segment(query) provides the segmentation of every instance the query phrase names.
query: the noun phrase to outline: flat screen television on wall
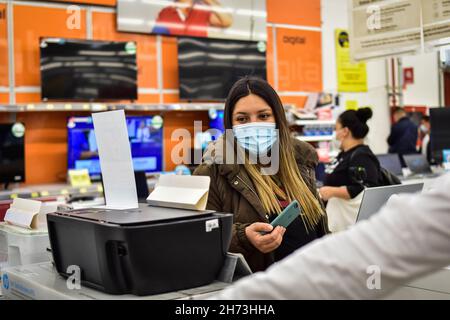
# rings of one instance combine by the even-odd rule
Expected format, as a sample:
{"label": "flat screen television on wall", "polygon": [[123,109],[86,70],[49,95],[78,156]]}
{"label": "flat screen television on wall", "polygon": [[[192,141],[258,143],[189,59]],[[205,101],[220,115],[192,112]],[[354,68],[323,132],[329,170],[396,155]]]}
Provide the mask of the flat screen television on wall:
{"label": "flat screen television on wall", "polygon": [[123,100],[137,100],[137,79],[136,46],[135,42],[113,42],[51,38],[42,38],[40,44],[41,95],[43,101],[52,100],[100,101]]}
{"label": "flat screen television on wall", "polygon": [[25,127],[22,123],[6,124],[1,123],[0,126],[0,183],[25,182]]}
{"label": "flat screen television on wall", "polygon": [[232,86],[236,81],[245,76],[250,75],[266,79],[266,42],[209,39],[201,38],[178,38],[178,47],[179,81],[180,98],[184,100],[221,101],[225,100]]}

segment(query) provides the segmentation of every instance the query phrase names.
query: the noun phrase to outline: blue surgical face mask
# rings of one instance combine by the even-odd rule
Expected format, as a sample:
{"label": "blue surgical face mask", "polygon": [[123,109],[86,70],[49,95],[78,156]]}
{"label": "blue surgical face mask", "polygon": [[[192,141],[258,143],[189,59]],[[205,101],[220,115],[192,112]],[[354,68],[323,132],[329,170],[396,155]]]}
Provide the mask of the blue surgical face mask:
{"label": "blue surgical face mask", "polygon": [[426,125],[422,124],[420,127],[421,132],[425,134],[428,133],[428,129]]}
{"label": "blue surgical face mask", "polygon": [[331,142],[332,148],[336,150],[338,150],[342,149],[342,141],[337,138],[337,131],[335,131],[334,133],[333,131],[333,136]]}
{"label": "blue surgical face mask", "polygon": [[258,155],[266,155],[271,148],[277,140],[276,123],[255,122],[246,124],[233,126],[233,131],[234,135],[241,146],[248,151],[253,154]]}

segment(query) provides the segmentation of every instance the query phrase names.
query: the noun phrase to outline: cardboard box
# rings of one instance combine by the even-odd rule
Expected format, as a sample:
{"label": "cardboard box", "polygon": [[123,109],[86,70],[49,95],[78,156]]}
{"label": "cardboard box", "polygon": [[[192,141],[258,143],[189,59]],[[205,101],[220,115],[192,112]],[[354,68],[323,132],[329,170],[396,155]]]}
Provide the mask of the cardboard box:
{"label": "cardboard box", "polygon": [[210,177],[204,176],[193,176],[171,175],[161,175],[156,185],[154,190],[147,199],[147,201],[150,205],[157,206],[202,211],[206,209],[209,191]]}

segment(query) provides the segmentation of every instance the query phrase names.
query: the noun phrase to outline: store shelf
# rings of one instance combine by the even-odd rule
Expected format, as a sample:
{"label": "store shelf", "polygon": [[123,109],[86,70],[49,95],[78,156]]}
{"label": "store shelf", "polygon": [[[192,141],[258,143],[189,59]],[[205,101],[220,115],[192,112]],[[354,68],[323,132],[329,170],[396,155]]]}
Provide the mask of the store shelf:
{"label": "store shelf", "polygon": [[[75,187],[65,184],[34,185],[21,187],[6,191],[0,191],[0,201],[11,200],[15,198],[35,199],[50,198],[61,196],[86,196],[103,197],[103,188],[102,184],[98,182],[93,182],[90,186],[84,187]],[[156,172],[148,175],[147,183],[150,192],[153,190],[159,176]]]}
{"label": "store shelf", "polygon": [[77,188],[66,185],[51,185],[33,186],[15,189],[11,191],[4,191],[0,192],[0,201],[9,200],[16,198],[34,199],[61,196],[65,196],[72,195],[70,196],[87,195],[103,195],[103,189],[101,183],[95,183],[90,186],[86,187],[81,187]]}
{"label": "store shelf", "polygon": [[331,135],[327,136],[296,136],[296,139],[307,142],[314,142],[327,141],[331,141],[333,138],[333,136]]}
{"label": "store shelf", "polygon": [[121,109],[129,111],[207,111],[211,109],[220,110],[224,108],[224,103],[193,103],[171,104],[118,104],[96,103],[39,103],[36,104],[0,105],[0,112],[29,112],[56,111],[54,112],[63,111],[80,111],[95,112],[102,111],[121,110]]}
{"label": "store shelf", "polygon": [[[207,111],[212,109],[219,110],[224,110],[224,103],[185,103],[163,104],[119,104],[97,103],[37,103],[35,104],[31,103],[29,104],[15,104],[17,105],[0,104],[0,112],[40,112],[47,111],[45,112],[53,111],[57,112],[66,111],[80,111],[93,112],[119,110],[136,111],[158,111],[162,112],[167,111]],[[284,105],[285,109],[288,110],[292,105]]]}
{"label": "store shelf", "polygon": [[331,125],[329,126],[335,125],[336,121],[334,120],[297,120],[293,123],[296,125],[300,126],[315,125]]}

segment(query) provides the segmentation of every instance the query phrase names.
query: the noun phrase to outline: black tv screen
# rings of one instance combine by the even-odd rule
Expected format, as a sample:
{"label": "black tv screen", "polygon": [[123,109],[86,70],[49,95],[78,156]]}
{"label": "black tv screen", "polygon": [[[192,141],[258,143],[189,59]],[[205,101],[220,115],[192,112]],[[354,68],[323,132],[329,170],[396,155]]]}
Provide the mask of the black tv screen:
{"label": "black tv screen", "polygon": [[40,48],[41,94],[43,100],[68,100],[91,101],[120,100],[137,100],[137,80],[136,47],[135,42],[113,42],[77,40],[54,38],[41,39]]}
{"label": "black tv screen", "polygon": [[19,123],[13,124],[0,124],[0,183],[19,182],[23,182],[25,179],[25,152],[24,148],[25,128],[23,124]]}
{"label": "black tv screen", "polygon": [[266,45],[264,42],[224,40],[201,38],[183,38],[178,38],[178,54],[180,98],[184,100],[197,100],[220,101],[226,98],[232,86],[236,81],[245,76],[250,75],[266,79]]}

